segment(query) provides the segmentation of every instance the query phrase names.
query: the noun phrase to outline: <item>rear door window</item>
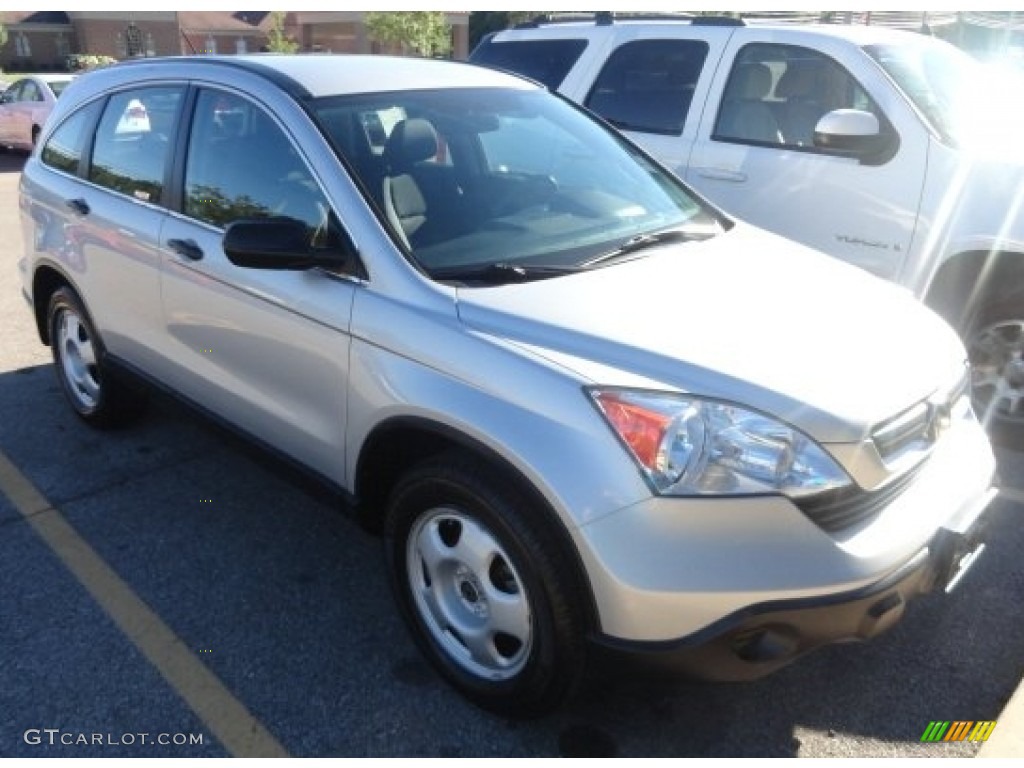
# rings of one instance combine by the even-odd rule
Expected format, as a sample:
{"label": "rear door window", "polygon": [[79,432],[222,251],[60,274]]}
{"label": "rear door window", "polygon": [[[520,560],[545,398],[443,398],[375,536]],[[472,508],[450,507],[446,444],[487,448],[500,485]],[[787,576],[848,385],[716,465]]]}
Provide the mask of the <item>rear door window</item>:
{"label": "rear door window", "polygon": [[110,97],[97,129],[89,173],[90,181],[143,202],[159,204],[162,198],[171,150],[170,137],[176,134],[176,125],[184,91],[183,87],[167,87],[161,86],[119,92]]}
{"label": "rear door window", "polygon": [[666,135],[681,135],[697,83],[709,50],[706,42],[694,40],[664,39],[660,40],[639,40],[626,43],[614,51],[605,64],[585,102],[587,107],[617,127],[625,130]]}

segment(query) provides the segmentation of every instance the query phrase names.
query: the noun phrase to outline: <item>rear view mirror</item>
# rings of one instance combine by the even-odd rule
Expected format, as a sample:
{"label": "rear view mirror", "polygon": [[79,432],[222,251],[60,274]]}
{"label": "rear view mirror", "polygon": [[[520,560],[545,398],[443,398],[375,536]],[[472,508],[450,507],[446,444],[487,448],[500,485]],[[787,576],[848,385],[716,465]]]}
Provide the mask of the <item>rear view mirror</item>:
{"label": "rear view mirror", "polygon": [[869,111],[850,109],[838,109],[829,112],[821,117],[815,127],[814,136],[814,145],[818,148],[856,157],[866,164],[881,164],[891,157],[897,143],[897,136],[892,131],[884,131],[877,116]]}
{"label": "rear view mirror", "polygon": [[320,247],[311,246],[311,229],[299,220],[288,217],[274,217],[237,220],[228,225],[223,238],[223,249],[229,261],[237,266],[259,269],[286,270],[301,270],[317,267],[337,270],[352,266],[356,259],[355,250],[344,236],[331,237],[331,245]]}

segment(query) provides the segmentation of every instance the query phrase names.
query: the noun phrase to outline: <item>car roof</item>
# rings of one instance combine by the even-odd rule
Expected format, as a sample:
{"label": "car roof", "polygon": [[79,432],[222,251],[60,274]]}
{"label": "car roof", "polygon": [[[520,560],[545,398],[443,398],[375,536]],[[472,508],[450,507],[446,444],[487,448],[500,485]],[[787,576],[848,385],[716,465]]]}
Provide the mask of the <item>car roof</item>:
{"label": "car roof", "polygon": [[33,79],[47,83],[54,82],[67,82],[74,79],[76,75],[70,74],[36,74],[29,76]]}
{"label": "car roof", "polygon": [[692,27],[703,30],[717,30],[742,36],[745,30],[771,31],[795,38],[803,36],[824,37],[847,41],[859,46],[874,44],[903,44],[923,38],[919,33],[867,25],[819,24],[781,24],[777,22],[752,20],[736,25],[694,24],[689,19],[646,19],[642,20],[618,19],[612,24],[602,24],[592,20],[574,20],[517,27],[497,32],[495,36],[498,41],[524,39],[611,36],[616,34],[616,30],[627,31],[629,39],[635,39],[639,30],[646,30],[652,37],[667,27]]}
{"label": "car roof", "polygon": [[[185,75],[199,67],[220,66],[246,69],[264,75],[287,78],[293,88],[301,89],[306,97],[439,88],[506,87],[527,89],[539,87],[524,78],[469,64],[444,60],[374,55],[320,54],[250,54],[227,56],[175,57],[140,59],[137,63],[174,69],[172,76]],[[137,64],[131,60],[110,68],[116,70]]]}

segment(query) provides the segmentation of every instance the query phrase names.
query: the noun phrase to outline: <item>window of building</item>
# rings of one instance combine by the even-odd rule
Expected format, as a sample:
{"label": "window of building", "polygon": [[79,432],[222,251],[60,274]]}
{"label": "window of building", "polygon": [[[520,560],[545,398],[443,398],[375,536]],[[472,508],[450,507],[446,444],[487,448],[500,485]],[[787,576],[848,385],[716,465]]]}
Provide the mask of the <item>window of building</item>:
{"label": "window of building", "polygon": [[125,49],[125,55],[128,57],[136,57],[144,54],[142,31],[133,23],[129,24],[124,33]]}
{"label": "window of building", "polygon": [[245,38],[240,36],[236,39],[235,46],[235,53],[241,55],[247,53],[247,42]]}
{"label": "window of building", "polygon": [[32,54],[30,42],[27,36],[23,32],[19,32],[15,37],[15,53],[18,58],[30,58]]}

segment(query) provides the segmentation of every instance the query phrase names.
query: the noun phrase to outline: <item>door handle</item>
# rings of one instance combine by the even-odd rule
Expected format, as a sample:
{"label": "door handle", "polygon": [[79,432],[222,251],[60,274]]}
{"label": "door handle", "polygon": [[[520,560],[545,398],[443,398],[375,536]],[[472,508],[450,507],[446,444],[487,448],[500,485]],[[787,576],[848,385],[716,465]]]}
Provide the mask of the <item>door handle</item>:
{"label": "door handle", "polygon": [[190,260],[195,261],[201,260],[204,255],[203,251],[193,239],[178,239],[174,238],[167,241],[167,246],[173,251],[179,255]]}
{"label": "door handle", "polygon": [[698,176],[708,179],[735,182],[743,182],[747,180],[747,176],[745,173],[721,168],[696,168],[695,171]]}
{"label": "door handle", "polygon": [[76,213],[83,216],[88,215],[90,211],[90,208],[87,202],[82,198],[77,198],[64,201],[66,202],[67,207]]}

